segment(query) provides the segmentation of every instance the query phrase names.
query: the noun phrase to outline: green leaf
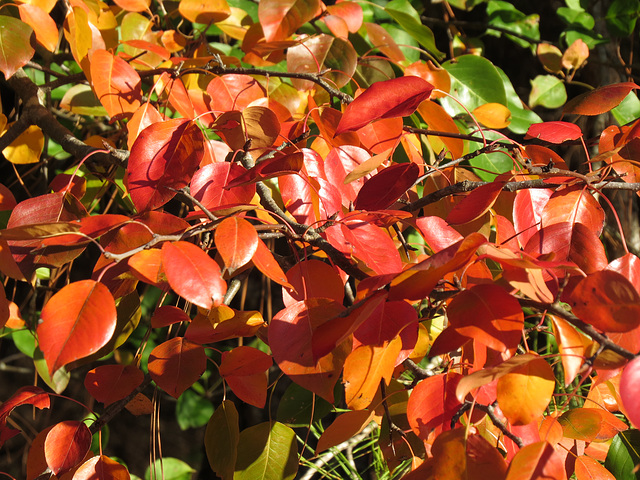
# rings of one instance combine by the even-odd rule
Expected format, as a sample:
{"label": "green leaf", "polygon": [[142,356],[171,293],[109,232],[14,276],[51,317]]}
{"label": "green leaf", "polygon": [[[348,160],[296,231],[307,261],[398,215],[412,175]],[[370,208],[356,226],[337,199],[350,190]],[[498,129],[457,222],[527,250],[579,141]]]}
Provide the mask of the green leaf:
{"label": "green leaf", "polygon": [[225,400],[216,410],[211,417],[207,425],[204,442],[207,456],[212,470],[225,480],[232,477],[236,463],[237,453],[239,438],[238,413],[233,402],[229,400]]}
{"label": "green leaf", "polygon": [[30,44],[30,38],[33,31],[30,26],[18,19],[4,15],[0,15],[0,71],[4,74],[5,79],[9,79],[16,71],[25,65],[32,57],[35,51]]}
{"label": "green leaf", "polygon": [[33,333],[25,328],[26,329],[15,330],[11,332],[11,337],[16,347],[25,355],[33,359],[36,346],[36,341]]}
{"label": "green leaf", "polygon": [[640,101],[634,92],[630,92],[618,106],[611,110],[611,113],[619,125],[624,125],[640,117]]}
{"label": "green leaf", "polygon": [[567,99],[567,95],[564,83],[555,76],[547,75],[538,75],[532,82],[532,90],[529,99],[529,104],[531,108],[538,106],[542,106],[548,108],[557,108],[563,105]]}
{"label": "green leaf", "polygon": [[290,428],[278,422],[273,423],[265,422],[241,431],[239,442],[238,456],[234,480],[280,480],[293,479],[297,473],[298,465],[296,439],[295,432]]}
{"label": "green leaf", "polygon": [[[490,182],[494,180],[498,174],[509,172],[513,167],[513,161],[507,154],[497,153],[483,154],[479,155],[469,160],[469,164],[474,167],[473,172],[483,180]],[[501,138],[498,133],[491,131],[486,131],[484,134],[487,141],[499,140]],[[482,147],[482,144],[474,142],[470,147],[472,152]]]}
{"label": "green leaf", "polygon": [[635,465],[640,464],[640,431],[635,429],[631,429],[616,435],[613,440],[608,452],[605,463],[605,468],[618,480],[633,480],[640,479],[640,472],[634,473]]}
{"label": "green leaf", "polygon": [[149,480],[157,478],[162,478],[165,480],[191,480],[194,469],[186,463],[176,458],[166,457],[165,458],[157,460],[149,467],[147,469],[144,476],[144,480]]}
{"label": "green leaf", "polygon": [[511,122],[507,128],[512,132],[520,135],[525,134],[531,125],[535,123],[541,123],[542,119],[533,111],[527,108],[516,92],[510,80],[501,68],[496,67],[501,77],[507,98],[507,106],[511,113]]}
{"label": "green leaf", "polygon": [[[489,17],[488,23],[493,26],[503,28],[536,41],[540,39],[539,24],[540,18],[538,14],[526,15],[518,10],[510,3],[503,1],[494,0],[487,3],[487,13]],[[515,43],[525,48],[531,47],[533,43],[518,37],[506,34],[506,37]],[[503,35],[499,31],[496,36]],[[490,28],[487,32],[493,34]]]}
{"label": "green leaf", "polygon": [[614,0],[610,5],[607,11],[605,18],[609,32],[614,36],[623,37],[631,35],[635,27],[640,10],[640,0]]}
{"label": "green leaf", "polygon": [[332,405],[325,400],[315,395],[311,392],[295,383],[291,383],[284,393],[278,406],[277,415],[277,420],[293,428],[299,428],[308,427],[311,423],[311,416],[313,412],[313,422],[320,420],[331,411]]}
{"label": "green leaf", "polygon": [[[451,88],[450,93],[463,105],[470,111],[487,103],[498,103],[507,106],[507,97],[500,74],[494,65],[485,58],[473,55],[464,55],[455,60],[447,61],[442,65],[449,73],[451,77]],[[466,113],[459,103],[448,97],[441,98],[442,105],[449,114],[453,116]]]}
{"label": "green leaf", "polygon": [[210,401],[192,390],[187,390],[179,397],[176,406],[176,416],[179,426],[182,430],[186,430],[190,428],[197,428],[206,425],[209,419],[214,412],[214,408]]}
{"label": "green leaf", "polygon": [[592,29],[595,25],[595,21],[593,17],[583,9],[574,9],[567,7],[559,7],[556,12],[559,17],[565,22],[569,25],[574,26],[579,26],[587,30]]}
{"label": "green leaf", "polygon": [[393,0],[385,6],[385,11],[408,33],[421,45],[430,53],[440,60],[444,58],[445,54],[437,49],[434,36],[432,30],[421,23],[419,15],[415,10],[408,0]]}

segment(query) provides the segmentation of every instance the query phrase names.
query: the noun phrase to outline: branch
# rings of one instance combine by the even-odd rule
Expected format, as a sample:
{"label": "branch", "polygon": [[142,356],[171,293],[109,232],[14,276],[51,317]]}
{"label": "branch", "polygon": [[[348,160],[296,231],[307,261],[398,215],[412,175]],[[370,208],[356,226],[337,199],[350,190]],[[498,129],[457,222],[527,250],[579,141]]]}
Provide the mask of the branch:
{"label": "branch", "polygon": [[635,358],[635,354],[618,345],[603,334],[599,332],[592,326],[586,323],[568,311],[559,303],[547,304],[528,299],[518,299],[521,306],[528,307],[532,307],[542,311],[546,311],[552,314],[562,318],[591,337],[592,339],[596,341],[605,349],[607,349],[627,359],[631,360]]}

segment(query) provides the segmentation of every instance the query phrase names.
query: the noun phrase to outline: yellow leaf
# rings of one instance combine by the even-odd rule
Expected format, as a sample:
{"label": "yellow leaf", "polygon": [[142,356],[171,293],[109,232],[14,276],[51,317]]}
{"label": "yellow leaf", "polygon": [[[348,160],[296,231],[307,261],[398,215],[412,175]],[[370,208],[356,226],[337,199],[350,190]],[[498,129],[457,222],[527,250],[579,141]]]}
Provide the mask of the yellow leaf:
{"label": "yellow leaf", "polygon": [[6,159],[15,164],[29,164],[38,162],[42,153],[44,146],[44,136],[41,130],[38,126],[32,125],[25,130],[12,144],[5,148],[2,152]]}
{"label": "yellow leaf", "polygon": [[472,113],[475,118],[482,124],[489,128],[498,129],[506,128],[510,124],[511,118],[511,113],[508,108],[501,104],[497,103],[487,103],[476,108]]}

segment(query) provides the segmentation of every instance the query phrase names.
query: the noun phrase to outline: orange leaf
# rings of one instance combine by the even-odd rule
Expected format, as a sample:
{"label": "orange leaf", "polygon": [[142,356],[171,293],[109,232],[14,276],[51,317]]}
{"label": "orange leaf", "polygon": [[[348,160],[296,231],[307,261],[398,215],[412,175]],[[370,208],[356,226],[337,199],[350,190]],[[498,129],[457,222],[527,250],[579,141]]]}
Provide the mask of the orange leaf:
{"label": "orange leaf", "polygon": [[152,379],[158,386],[175,398],[179,397],[183,392],[197,381],[205,370],[207,357],[204,348],[181,337],[174,337],[153,349],[149,357],[148,369]]}
{"label": "orange leaf", "polygon": [[222,278],[220,268],[216,262],[197,246],[189,242],[180,241],[173,243],[164,243],[162,247],[162,265],[170,286],[177,294],[197,305],[207,309],[221,304],[227,289],[226,283]]}
{"label": "orange leaf", "polygon": [[306,299],[320,297],[327,298],[342,302],[344,298],[344,284],[338,272],[337,268],[319,260],[314,259],[304,260],[297,263],[287,271],[286,277],[292,289],[283,289],[283,300],[286,307],[298,301]]}
{"label": "orange leaf", "polygon": [[511,121],[511,113],[508,108],[501,104],[497,103],[486,103],[473,110],[472,114],[480,123],[489,128],[494,129],[502,129],[507,127]]}
{"label": "orange leaf", "polygon": [[102,365],[88,372],[84,381],[85,389],[98,401],[107,406],[115,402],[124,398],[140,385],[144,379],[144,375],[141,370],[133,365]]}
{"label": "orange leaf", "polygon": [[462,376],[457,374],[442,374],[433,376],[420,381],[412,391],[407,404],[407,416],[411,430],[423,440],[427,440],[430,434],[434,430],[438,433],[450,429],[451,419],[459,409],[461,403],[456,400],[455,393],[456,385]]}
{"label": "orange leaf", "polygon": [[349,411],[342,414],[337,417],[322,434],[319,440],[315,452],[320,453],[343,442],[348,440],[359,433],[370,423],[373,416],[373,412],[366,410],[359,410],[355,411]]}
{"label": "orange leaf", "polygon": [[[270,279],[288,289],[293,288],[283,271],[271,252],[259,237],[256,251],[253,256],[252,260],[254,265],[266,276]],[[288,290],[283,289],[283,298],[287,291]]]}
{"label": "orange leaf", "polygon": [[576,480],[615,480],[615,478],[599,461],[587,456],[583,455],[576,458],[575,469]]}
{"label": "orange leaf", "polygon": [[225,377],[230,376],[246,376],[267,371],[273,364],[271,355],[265,353],[255,348],[244,346],[239,346],[230,351],[223,352],[219,370],[221,376]]}
{"label": "orange leaf", "polygon": [[91,55],[91,76],[95,93],[111,118],[119,118],[126,114],[133,114],[139,107],[141,103],[141,80],[139,75],[127,62],[105,50],[95,50]]}
{"label": "orange leaf", "polygon": [[527,446],[517,452],[510,464],[507,473],[506,480],[567,480],[564,464],[560,456],[548,442],[538,442]]}
{"label": "orange leaf", "polygon": [[258,244],[258,235],[253,225],[246,220],[237,216],[233,216],[225,219],[216,227],[214,239],[216,247],[222,258],[226,267],[230,275],[249,262],[257,250]]}
{"label": "orange leaf", "polygon": [[106,345],[111,338],[115,330],[117,317],[115,302],[112,295],[104,284],[89,280],[84,280],[66,285],[50,299],[42,310],[42,322],[37,329],[38,340],[50,373],[57,371],[62,366],[89,355]]}
{"label": "orange leaf", "polygon": [[319,13],[320,5],[319,0],[264,0],[259,2],[258,11],[259,20],[267,42],[286,40],[300,27],[312,19]]}
{"label": "orange leaf", "polygon": [[354,131],[377,119],[400,117],[411,115],[423,101],[428,99],[433,89],[432,85],[419,77],[411,76],[406,76],[375,83],[348,105],[336,129],[335,135],[347,132]]}
{"label": "orange leaf", "polygon": [[162,266],[162,251],[158,247],[138,252],[127,260],[129,268],[135,277],[141,281],[158,287],[162,285],[164,281]]}
{"label": "orange leaf", "polygon": [[50,15],[37,5],[29,4],[19,4],[18,8],[21,20],[33,28],[38,43],[51,52],[55,52],[58,45],[59,35],[57,25]]}
{"label": "orange leaf", "polygon": [[103,455],[99,455],[91,458],[82,464],[75,472],[73,476],[73,480],[129,480],[130,476],[126,467],[108,457]]}
{"label": "orange leaf", "polygon": [[382,379],[388,386],[395,366],[395,362],[402,346],[402,340],[397,336],[392,341],[381,346],[369,345],[360,346],[350,353],[345,362],[343,377],[345,385],[345,400],[349,408],[356,410],[361,410],[369,406],[373,400]]}
{"label": "orange leaf", "polygon": [[603,86],[580,95],[565,104],[563,111],[565,113],[583,115],[599,115],[607,112],[619,105],[622,101],[631,91],[640,88],[632,81]]}
{"label": "orange leaf", "polygon": [[598,236],[600,235],[603,229],[605,217],[604,211],[598,202],[591,193],[582,188],[575,189],[566,189],[557,191],[552,194],[541,213],[541,221],[543,227],[558,223],[567,222],[572,224],[576,223],[580,223],[586,226]]}
{"label": "orange leaf", "polygon": [[526,425],[541,417],[548,405],[555,387],[555,377],[552,369],[544,359],[538,357],[515,369],[500,378],[497,385],[497,399],[501,410],[513,425]]}
{"label": "orange leaf", "polygon": [[474,190],[460,201],[450,212],[446,220],[451,225],[457,225],[470,222],[482,216],[493,206],[504,186],[504,182],[491,182]]}
{"label": "orange leaf", "polygon": [[181,0],[179,4],[179,12],[183,17],[192,22],[206,24],[219,22],[229,17],[231,13],[230,8],[226,0]]}

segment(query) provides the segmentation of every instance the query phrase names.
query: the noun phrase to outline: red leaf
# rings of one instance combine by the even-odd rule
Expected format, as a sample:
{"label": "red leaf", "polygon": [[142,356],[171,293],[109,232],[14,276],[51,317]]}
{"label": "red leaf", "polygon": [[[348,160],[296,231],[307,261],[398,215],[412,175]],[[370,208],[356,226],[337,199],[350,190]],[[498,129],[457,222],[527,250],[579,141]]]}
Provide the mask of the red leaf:
{"label": "red leaf", "polygon": [[549,189],[524,189],[517,192],[513,205],[513,213],[514,227],[518,235],[517,238],[520,245],[524,247],[532,236],[541,228],[540,222],[543,209],[550,197],[554,192]]}
{"label": "red leaf", "polygon": [[287,209],[299,223],[310,225],[329,218],[342,210],[342,197],[338,189],[328,181],[320,177],[314,178],[302,175],[288,175],[280,177],[278,181],[282,198]]}
{"label": "red leaf", "polygon": [[181,309],[177,307],[169,305],[159,307],[155,310],[151,318],[151,324],[152,328],[160,328],[182,322],[188,323],[190,320],[189,316]]}
{"label": "red leaf", "polygon": [[603,269],[607,266],[607,261],[603,246],[596,234],[580,223],[571,224],[566,222],[551,225],[536,232],[526,244],[524,251],[533,255],[554,253],[553,261],[557,262],[572,261],[586,273],[590,274]]}
{"label": "red leaf", "polygon": [[607,112],[619,105],[626,96],[633,90],[640,88],[632,81],[603,86],[580,95],[564,105],[563,113],[582,115],[599,115]]}
{"label": "red leaf", "polygon": [[180,296],[203,308],[208,309],[221,304],[227,289],[226,283],[222,278],[220,268],[216,262],[197,246],[188,242],[180,241],[173,243],[164,243],[162,247],[162,262],[164,271],[171,288]]}
{"label": "red leaf", "polygon": [[619,273],[629,280],[633,285],[636,290],[640,293],[640,258],[631,253],[627,253],[627,254],[611,262],[606,268],[606,270],[611,270]]}
{"label": "red leaf", "polygon": [[136,140],[132,148],[127,169],[128,177],[128,187],[131,198],[138,211],[152,210],[163,205],[176,195],[175,190],[188,185],[203,156],[204,148],[204,136],[196,124],[186,119],[174,119],[163,122],[153,124],[143,130]]}
{"label": "red leaf", "polygon": [[436,434],[445,430],[450,430],[451,419],[461,405],[455,397],[455,388],[461,376],[456,374],[439,374],[420,381],[412,391],[407,404],[407,416],[411,430],[423,440],[427,440],[431,431],[436,430]]}
{"label": "red leaf", "polygon": [[448,215],[446,221],[451,225],[458,225],[470,222],[480,217],[484,214],[493,206],[504,186],[504,182],[493,182],[482,186],[474,190],[457,204],[453,208]]}
{"label": "red leaf", "polygon": [[91,444],[91,434],[88,428],[83,422],[75,421],[64,421],[54,426],[47,435],[45,442],[44,448],[47,465],[55,475],[59,476],[77,466],[84,458]]}
{"label": "red leaf", "polygon": [[103,365],[88,372],[85,378],[84,383],[86,389],[96,400],[107,406],[113,403],[124,398],[132,392],[144,381],[144,375],[140,369],[133,365]]}
{"label": "red leaf", "polygon": [[214,238],[216,247],[221,256],[230,275],[249,262],[257,250],[258,244],[258,235],[253,225],[246,220],[236,216],[225,218],[217,227]]}
{"label": "red leaf", "polygon": [[243,174],[237,177],[226,185],[226,189],[242,186],[260,181],[285,175],[289,175],[299,173],[302,167],[304,158],[302,153],[297,152],[292,154],[281,156],[277,156],[273,158],[265,160]]}
{"label": "red leaf", "polygon": [[230,184],[237,183],[237,179],[246,174],[246,169],[239,165],[228,162],[221,162],[206,165],[197,171],[194,175],[191,181],[190,188],[191,194],[208,209],[211,210],[223,205],[249,204],[255,194],[256,190],[255,184],[244,184],[243,186],[229,187]]}
{"label": "red leaf", "polygon": [[399,164],[386,168],[365,182],[360,190],[354,203],[354,208],[361,210],[383,210],[389,207],[401,197],[407,190],[413,186],[419,175],[420,169],[415,163],[405,163]]}
{"label": "red leaf", "polygon": [[312,298],[328,298],[336,301],[342,303],[344,296],[344,284],[337,269],[326,263],[319,260],[312,259],[300,261],[287,271],[286,277],[293,289],[283,289],[283,299],[285,306],[289,306],[301,300]]}
{"label": "red leaf", "polygon": [[571,293],[571,304],[575,315],[600,330],[606,332],[629,332],[640,325],[640,295],[625,277],[616,272],[608,270],[603,270],[589,275],[578,283]]}
{"label": "red leaf", "polygon": [[108,457],[103,455],[99,455],[91,458],[82,464],[74,473],[73,480],[129,480],[130,476],[128,470],[124,466]]}
{"label": "red leaf", "polygon": [[273,365],[272,356],[255,348],[245,346],[239,346],[230,351],[223,352],[219,370],[221,376],[225,377],[230,376],[245,376],[265,372]]}
{"label": "red leaf", "polygon": [[8,417],[15,408],[24,405],[32,405],[41,410],[50,407],[50,397],[45,391],[38,387],[32,386],[26,386],[20,388],[13,396],[0,405],[0,446],[1,448],[5,441],[19,433],[19,431],[12,429],[6,427]]}
{"label": "red leaf", "polygon": [[231,74],[213,78],[209,83],[206,90],[211,98],[210,105],[210,109],[217,113],[235,110],[241,111],[248,107],[251,102],[265,96],[265,90],[256,80],[248,75]]}
{"label": "red leaf", "polygon": [[416,219],[416,224],[430,249],[435,253],[447,248],[463,239],[459,232],[455,230],[442,218],[434,216],[427,216]]}
{"label": "red leaf", "polygon": [[107,344],[115,330],[117,317],[115,302],[111,294],[105,285],[91,280],[84,280],[66,285],[50,299],[44,307],[41,314],[42,322],[37,329],[38,340],[49,370],[50,374],[67,364],[84,357],[88,356]]}
{"label": "red leaf", "polygon": [[625,366],[620,381],[620,396],[625,413],[630,422],[637,428],[640,426],[640,357],[636,357]]}
{"label": "red leaf", "polygon": [[377,119],[408,116],[413,113],[421,102],[428,99],[433,89],[432,85],[419,77],[411,76],[406,76],[375,83],[348,105],[336,129],[335,135],[347,132],[354,131]]}
{"label": "red leaf", "polygon": [[166,392],[175,398],[177,398],[200,378],[206,368],[207,357],[204,348],[181,337],[175,337],[154,348],[149,357],[148,367],[149,373],[154,382]]}
{"label": "red leaf", "polygon": [[471,339],[475,339],[492,349],[499,351],[509,350],[517,346],[521,339],[524,322],[524,315],[518,301],[498,285],[487,284],[485,285],[477,285],[456,295],[450,303],[447,313],[451,328],[455,329],[458,333]]}
{"label": "red leaf", "polygon": [[316,362],[313,357],[310,333],[345,310],[342,304],[328,299],[311,299],[296,303],[282,310],[274,316],[268,327],[269,345],[272,350],[274,359],[282,371],[296,383],[320,396],[331,403],[334,401],[334,387],[339,378],[345,360],[351,349],[349,342],[344,342],[331,353],[321,358]]}
{"label": "red leaf", "polygon": [[363,12],[362,8],[358,3],[351,1],[343,1],[334,5],[327,5],[327,11],[332,16],[336,16],[344,20],[350,33],[356,33],[362,25],[363,21]]}
{"label": "red leaf", "polygon": [[267,42],[286,40],[300,27],[312,19],[319,13],[320,3],[318,0],[264,0],[259,3],[258,14],[259,20]]}
{"label": "red leaf", "polygon": [[132,115],[139,107],[141,103],[141,79],[139,75],[127,62],[105,50],[95,50],[91,55],[91,77],[95,94],[107,111],[108,116],[118,118],[126,114]]}
{"label": "red leaf", "polygon": [[555,144],[560,144],[566,141],[572,140],[576,140],[582,137],[582,130],[576,125],[571,123],[560,121],[553,121],[551,122],[538,123],[530,126],[525,136],[525,139],[530,139],[535,138]]}
{"label": "red leaf", "polygon": [[345,179],[349,173],[371,157],[367,151],[359,147],[347,145],[331,149],[324,162],[324,168],[327,180],[335,186],[341,193],[343,197],[343,204],[348,205],[348,203],[355,200],[365,180],[364,178],[360,178],[349,183],[345,184]]}

